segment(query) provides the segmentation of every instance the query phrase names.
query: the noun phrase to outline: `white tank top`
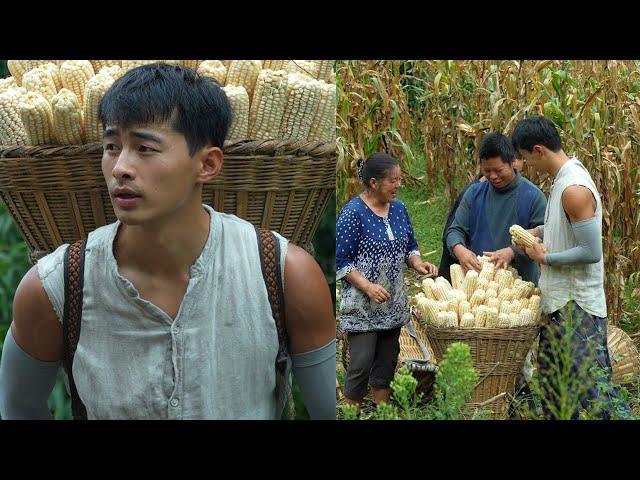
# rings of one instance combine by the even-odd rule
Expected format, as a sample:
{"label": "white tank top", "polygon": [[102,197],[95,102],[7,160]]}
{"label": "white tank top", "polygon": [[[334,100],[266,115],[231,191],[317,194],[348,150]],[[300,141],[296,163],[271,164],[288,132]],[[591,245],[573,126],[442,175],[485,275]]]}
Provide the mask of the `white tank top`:
{"label": "white tank top", "polygon": [[[561,266],[541,265],[541,273],[539,284],[542,294],[542,309],[547,314],[557,311],[572,299],[589,314],[604,318],[607,314],[606,300],[604,290],[604,275],[603,258],[599,262],[592,264]],[[597,202],[595,217],[601,229],[602,223],[602,209],[601,200],[595,184],[586,168],[577,158],[573,157],[561,167],[552,184],[546,211],[544,227],[544,242],[550,253],[563,251],[577,246],[571,225],[562,205],[562,194],[566,188],[572,185],[579,185],[589,188]]]}
{"label": "white tank top", "polygon": [[[275,361],[278,351],[278,336],[261,270],[255,230],[251,224],[235,216],[217,212],[208,206],[203,206],[210,214],[210,233],[203,250],[191,269],[188,287],[175,321],[153,304],[141,298],[131,282],[119,274],[112,248],[119,221],[89,233],[86,252],[81,333],[73,365],[73,375],[79,395],[86,408],[88,419],[277,419],[281,406],[275,398]],[[63,318],[64,301],[63,260],[66,244],[38,262],[37,267],[42,284],[59,319]],[[281,247],[282,279],[288,241],[278,235]]]}

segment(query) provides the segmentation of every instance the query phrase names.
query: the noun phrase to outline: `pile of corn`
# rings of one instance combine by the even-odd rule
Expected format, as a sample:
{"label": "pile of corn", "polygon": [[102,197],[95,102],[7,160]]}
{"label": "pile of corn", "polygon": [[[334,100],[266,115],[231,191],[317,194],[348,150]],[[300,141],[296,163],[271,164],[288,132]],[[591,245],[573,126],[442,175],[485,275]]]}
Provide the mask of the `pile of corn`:
{"label": "pile of corn", "polygon": [[453,264],[450,268],[452,283],[442,277],[425,279],[422,283],[422,291],[414,297],[414,302],[421,314],[422,321],[439,328],[507,328],[536,325],[541,315],[540,300],[540,292],[533,283],[523,281],[515,269],[496,269],[487,257],[477,257],[481,265],[480,273],[470,270],[464,275],[461,265]]}
{"label": "pile of corn", "polygon": [[102,141],[102,127],[98,118],[98,105],[105,91],[126,71],[142,65],[156,62],[173,63],[194,69],[201,75],[213,78],[222,86],[230,101],[234,113],[227,140],[251,139],[304,140],[322,142],[335,142],[336,86],[332,60],[309,61],[285,60],[49,60],[8,60],[8,69],[13,76],[0,80],[0,145],[71,145]]}

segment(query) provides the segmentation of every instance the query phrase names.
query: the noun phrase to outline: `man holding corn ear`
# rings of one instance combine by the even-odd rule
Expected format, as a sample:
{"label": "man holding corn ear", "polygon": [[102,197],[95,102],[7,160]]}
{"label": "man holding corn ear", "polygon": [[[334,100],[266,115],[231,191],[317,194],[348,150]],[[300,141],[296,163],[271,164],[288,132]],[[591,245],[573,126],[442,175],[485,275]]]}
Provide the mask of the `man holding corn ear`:
{"label": "man holding corn ear", "polygon": [[[553,340],[558,338],[569,318],[578,323],[572,340],[573,371],[579,372],[581,363],[596,361],[604,371],[604,378],[598,381],[610,384],[610,361],[607,347],[606,306],[602,244],[602,204],[597,188],[585,166],[575,157],[570,157],[563,151],[559,134],[551,121],[543,116],[531,116],[517,123],[512,136],[513,144],[533,168],[549,174],[553,179],[544,223],[528,231],[541,241],[525,248],[527,256],[541,265],[540,286],[543,312],[549,316],[549,321],[543,326],[540,337],[539,372],[542,377],[551,376],[550,362],[556,360],[551,357]],[[617,395],[617,390],[608,387],[609,393],[600,396],[594,379],[589,372],[583,383],[588,387],[581,404],[587,409],[589,399],[602,401],[607,406],[598,414],[603,418],[610,418],[612,413],[611,402]],[[628,413],[628,406],[622,402],[622,414]],[[549,408],[543,403],[546,415],[550,416]],[[542,239],[549,253],[545,253],[541,243]],[[573,418],[579,418],[577,410]]]}
{"label": "man holding corn ear", "polygon": [[[273,232],[257,232],[251,224],[235,216],[219,213],[202,203],[202,186],[220,173],[223,161],[222,147],[231,122],[231,107],[225,93],[215,81],[176,65],[152,64],[129,70],[107,90],[100,104],[100,118],[104,128],[102,168],[118,221],[90,232],[81,256],[74,256],[65,244],[39,261],[24,277],[15,294],[13,322],[4,347],[0,372],[0,415],[6,419],[50,419],[47,403],[61,359],[72,375],[68,376],[75,418],[102,419],[278,419],[289,396],[289,373],[293,368],[311,419],[335,419],[335,322],[329,288],[320,267],[310,255]],[[263,272],[265,264],[276,265],[269,286]],[[273,310],[272,291],[279,292],[278,310]],[[79,308],[81,322],[69,324]],[[75,350],[70,369],[66,362]],[[66,347],[75,338],[75,349]],[[79,278],[83,287],[75,290]]]}
{"label": "man holding corn ear", "polygon": [[517,224],[532,228],[543,223],[546,200],[542,192],[513,167],[513,162],[518,156],[509,139],[500,133],[490,133],[484,137],[480,145],[479,154],[481,170],[487,181],[472,184],[464,195],[446,235],[449,252],[457,258],[459,264],[466,270],[481,270],[477,255],[488,255],[497,268],[506,268],[510,265],[517,269],[523,280],[537,283],[539,272],[538,266],[512,244],[509,229],[511,225]]}

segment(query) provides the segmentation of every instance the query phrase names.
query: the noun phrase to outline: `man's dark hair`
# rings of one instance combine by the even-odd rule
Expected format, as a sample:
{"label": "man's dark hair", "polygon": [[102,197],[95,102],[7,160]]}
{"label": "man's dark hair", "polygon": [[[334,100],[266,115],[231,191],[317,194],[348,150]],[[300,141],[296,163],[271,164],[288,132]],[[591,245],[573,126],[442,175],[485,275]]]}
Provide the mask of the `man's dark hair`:
{"label": "man's dark hair", "polygon": [[222,148],[232,120],[231,105],[224,91],[214,80],[197,74],[194,70],[175,65],[155,63],[135,68],[127,72],[113,83],[103,96],[99,108],[99,116],[104,129],[108,124],[124,128],[145,124],[169,123],[172,128],[184,135],[191,156],[208,144]]}
{"label": "man's dark hair", "polygon": [[562,146],[559,134],[555,126],[550,120],[543,116],[530,116],[518,122],[515,127],[512,136],[512,140],[513,144],[516,149],[522,149],[531,152],[535,145],[542,145],[554,152],[561,150]]}
{"label": "man's dark hair", "polygon": [[479,147],[479,157],[481,161],[496,157],[499,157],[505,163],[511,164],[514,159],[518,158],[518,154],[513,145],[506,136],[498,132],[493,132],[484,136]]}
{"label": "man's dark hair", "polygon": [[361,178],[363,183],[366,188],[369,188],[369,182],[372,177],[379,181],[385,178],[389,171],[398,166],[398,162],[396,159],[385,153],[375,153],[367,158],[361,166]]}

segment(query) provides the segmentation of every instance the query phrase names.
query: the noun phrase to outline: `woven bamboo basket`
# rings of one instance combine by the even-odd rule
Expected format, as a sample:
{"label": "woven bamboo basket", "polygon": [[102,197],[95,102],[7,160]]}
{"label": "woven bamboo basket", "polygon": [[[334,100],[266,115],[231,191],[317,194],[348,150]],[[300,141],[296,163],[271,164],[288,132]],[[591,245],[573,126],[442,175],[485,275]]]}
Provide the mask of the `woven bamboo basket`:
{"label": "woven bamboo basket", "polygon": [[640,355],[632,339],[621,329],[612,325],[608,325],[608,339],[607,339],[609,354],[612,370],[612,382],[621,385],[634,383],[640,374]]}
{"label": "woven bamboo basket", "polygon": [[[222,212],[234,214],[260,227],[275,230],[293,242],[309,250],[321,216],[335,188],[335,173],[336,157],[335,144],[300,141],[243,140],[225,143],[222,174],[203,187],[203,202]],[[71,146],[0,146],[0,197],[7,207],[29,247],[32,261],[52,251],[61,245],[84,237],[93,230],[116,220],[101,168],[102,143]]]}
{"label": "woven bamboo basket", "polygon": [[532,326],[494,329],[490,328],[461,329],[457,328],[436,328],[431,325],[427,324],[425,330],[437,361],[441,361],[449,345],[456,342],[466,343],[470,347],[473,365],[479,375],[479,383],[474,390],[469,405],[472,409],[489,410],[494,418],[505,418],[510,399],[515,390],[517,376],[521,373],[524,366],[525,358],[539,332],[539,326]]}

